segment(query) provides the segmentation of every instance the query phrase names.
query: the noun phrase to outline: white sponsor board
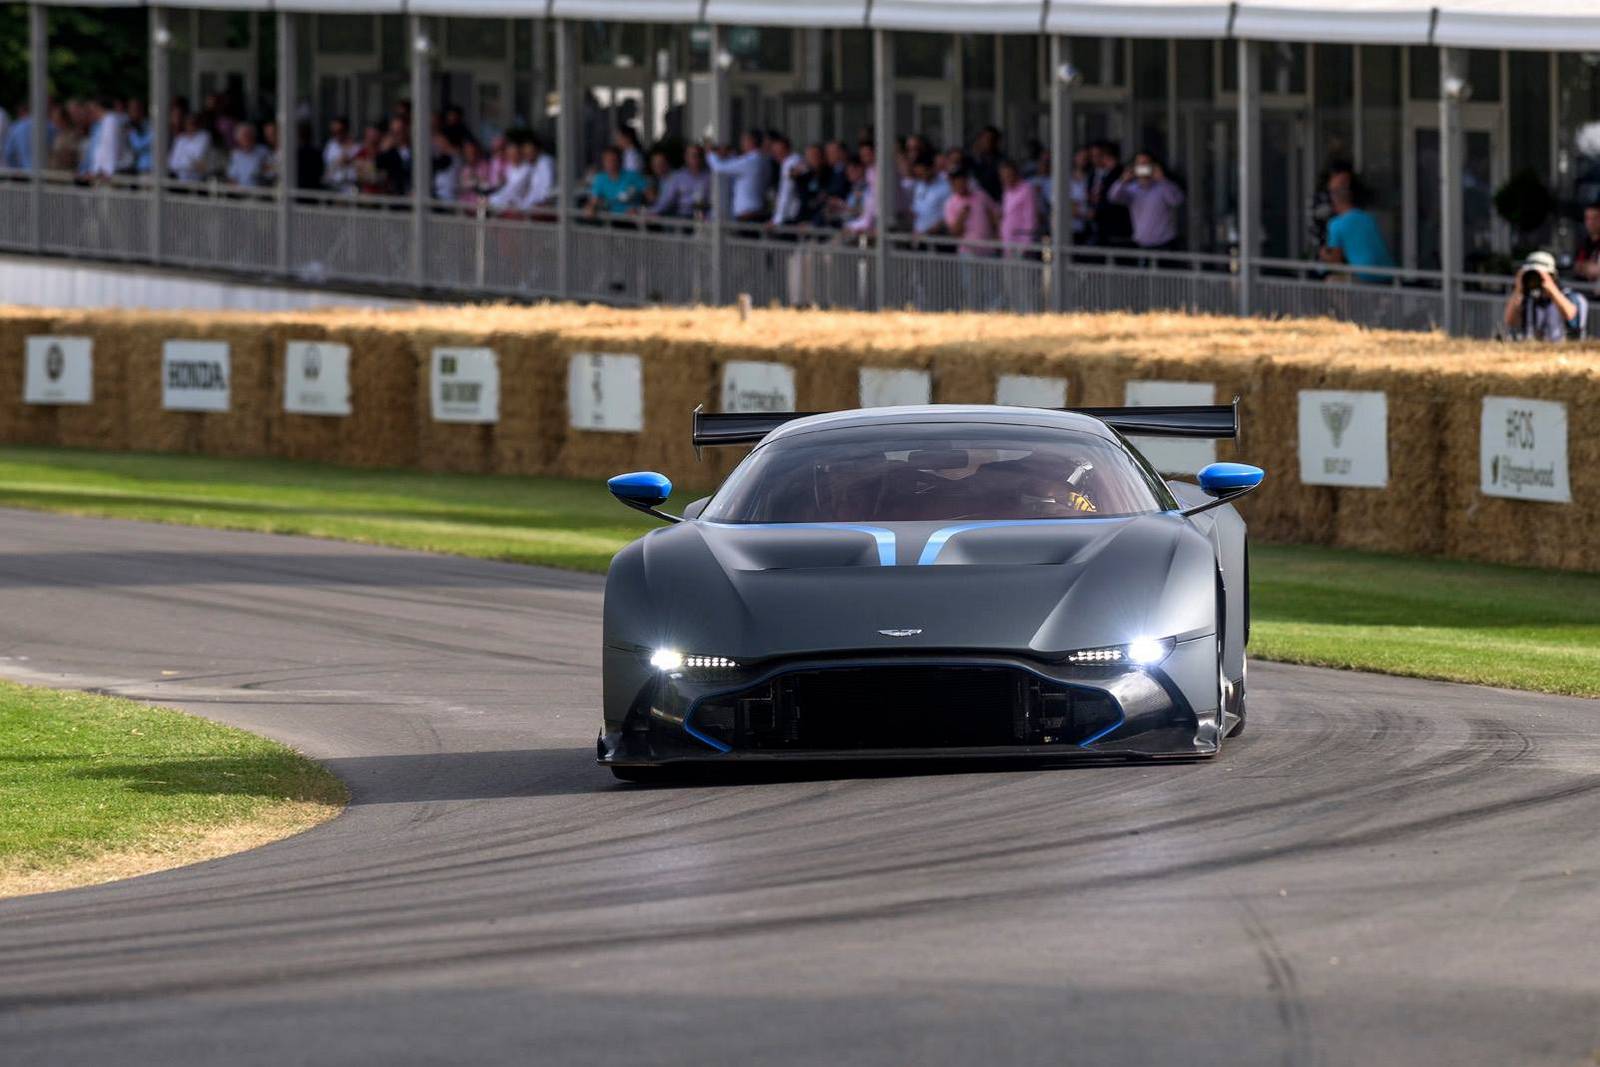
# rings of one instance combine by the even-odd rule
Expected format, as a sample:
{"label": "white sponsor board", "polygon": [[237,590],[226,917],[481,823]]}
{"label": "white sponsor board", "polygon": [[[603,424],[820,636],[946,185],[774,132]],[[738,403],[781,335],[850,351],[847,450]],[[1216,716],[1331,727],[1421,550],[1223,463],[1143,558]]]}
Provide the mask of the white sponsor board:
{"label": "white sponsor board", "polygon": [[884,407],[910,405],[927,405],[931,403],[931,376],[928,371],[915,369],[897,369],[864,367],[859,370],[859,395],[861,407]]}
{"label": "white sponsor board", "polygon": [[79,405],[92,403],[92,341],[88,337],[35,336],[26,338],[24,402],[30,404],[61,405]]}
{"label": "white sponsor board", "polygon": [[1571,502],[1568,460],[1568,424],[1566,404],[1559,402],[1492,396],[1483,399],[1480,439],[1481,490],[1487,495],[1552,502]]}
{"label": "white sponsor board", "polygon": [[445,422],[489,424],[498,422],[499,413],[499,372],[496,354],[489,348],[448,348],[433,349],[431,369],[431,410],[434,421]]}
{"label": "white sponsor board", "polygon": [[349,372],[350,348],[346,345],[319,341],[290,341],[285,348],[284,411],[292,413],[331,416],[349,416],[352,412]]}
{"label": "white sponsor board", "polygon": [[171,340],[164,342],[162,371],[163,391],[163,407],[168,410],[225,412],[230,408],[231,364],[230,346],[225,342]]}
{"label": "white sponsor board", "polygon": [[570,426],[577,429],[618,432],[640,432],[643,427],[642,398],[642,367],[640,357],[632,354],[578,353],[570,356],[568,380],[568,405]]}
{"label": "white sponsor board", "polygon": [[1060,408],[1066,406],[1068,386],[1066,378],[1010,374],[1003,374],[998,377],[996,384],[995,403],[999,405],[1046,408]]}
{"label": "white sponsor board", "polygon": [[796,410],[795,378],[793,368],[784,364],[769,362],[731,361],[723,365],[720,410],[725,413],[748,412],[783,412]]}
{"label": "white sponsor board", "polygon": [[1298,395],[1298,443],[1301,484],[1375,488],[1383,488],[1388,484],[1387,419],[1386,393],[1374,391],[1301,390]]}
{"label": "white sponsor board", "polygon": [[[1200,469],[1216,460],[1215,442],[1208,439],[1189,439],[1134,436],[1129,439],[1160,473],[1193,476]],[[1211,405],[1215,403],[1215,384],[1207,382],[1168,381],[1128,381],[1125,387],[1125,404],[1129,407]]]}

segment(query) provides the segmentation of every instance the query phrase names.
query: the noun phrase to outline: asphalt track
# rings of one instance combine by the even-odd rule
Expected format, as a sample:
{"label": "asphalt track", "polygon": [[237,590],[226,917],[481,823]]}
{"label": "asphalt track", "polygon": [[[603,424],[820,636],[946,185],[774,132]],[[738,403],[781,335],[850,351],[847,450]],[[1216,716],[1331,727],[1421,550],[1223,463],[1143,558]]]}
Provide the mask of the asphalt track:
{"label": "asphalt track", "polygon": [[352,787],[348,813],[311,833],[237,857],[98,888],[0,902],[0,1063],[11,1064],[585,1063],[1590,1064],[1600,1040],[1600,703],[1261,664],[1251,670],[1251,730],[1212,764],[830,775],[651,789],[619,785],[595,765],[600,581],[591,577],[297,539],[0,512],[0,673],[167,702],[282,738],[327,761]]}

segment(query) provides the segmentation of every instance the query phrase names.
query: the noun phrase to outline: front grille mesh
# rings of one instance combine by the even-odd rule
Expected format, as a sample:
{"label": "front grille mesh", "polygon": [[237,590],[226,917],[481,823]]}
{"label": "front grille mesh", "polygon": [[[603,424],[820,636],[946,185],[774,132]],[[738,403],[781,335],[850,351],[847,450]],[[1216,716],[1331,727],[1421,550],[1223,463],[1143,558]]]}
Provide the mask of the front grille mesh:
{"label": "front grille mesh", "polygon": [[1103,692],[1050,682],[1022,669],[1000,666],[875,666],[825,668],[790,672],[758,686],[703,701],[692,715],[695,729],[739,751],[845,751],[1045,745],[1075,745],[1120,720],[1120,710]]}

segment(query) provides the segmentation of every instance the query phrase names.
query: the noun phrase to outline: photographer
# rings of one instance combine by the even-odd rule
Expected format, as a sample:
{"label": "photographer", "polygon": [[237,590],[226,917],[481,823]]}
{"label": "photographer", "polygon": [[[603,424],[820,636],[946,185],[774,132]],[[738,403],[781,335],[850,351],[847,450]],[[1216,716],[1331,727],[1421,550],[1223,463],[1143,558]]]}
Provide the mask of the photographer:
{"label": "photographer", "polygon": [[1511,339],[1555,342],[1582,338],[1586,324],[1588,302],[1580,294],[1561,286],[1556,277],[1557,264],[1550,252],[1538,251],[1528,256],[1518,273],[1516,286],[1507,301],[1503,322]]}

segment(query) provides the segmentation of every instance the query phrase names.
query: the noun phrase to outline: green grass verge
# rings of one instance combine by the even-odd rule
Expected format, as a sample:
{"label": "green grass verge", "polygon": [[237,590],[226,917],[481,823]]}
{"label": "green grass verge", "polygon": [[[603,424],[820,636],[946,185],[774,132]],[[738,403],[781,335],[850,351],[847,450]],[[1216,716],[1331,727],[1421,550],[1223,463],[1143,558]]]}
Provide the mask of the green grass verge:
{"label": "green grass verge", "polygon": [[282,837],[332,817],[346,800],[344,786],[327,770],[276,742],[183,713],[116,698],[0,683],[0,895],[90,883],[208,858]]}
{"label": "green grass verge", "polygon": [[[612,501],[599,482],[351,470],[304,463],[0,448],[0,505],[260,531],[293,533],[601,572],[616,549],[653,524]],[[1600,697],[1600,576],[1413,558],[1391,557],[1320,548],[1263,546],[1253,549],[1254,653],[1258,657]]]}

